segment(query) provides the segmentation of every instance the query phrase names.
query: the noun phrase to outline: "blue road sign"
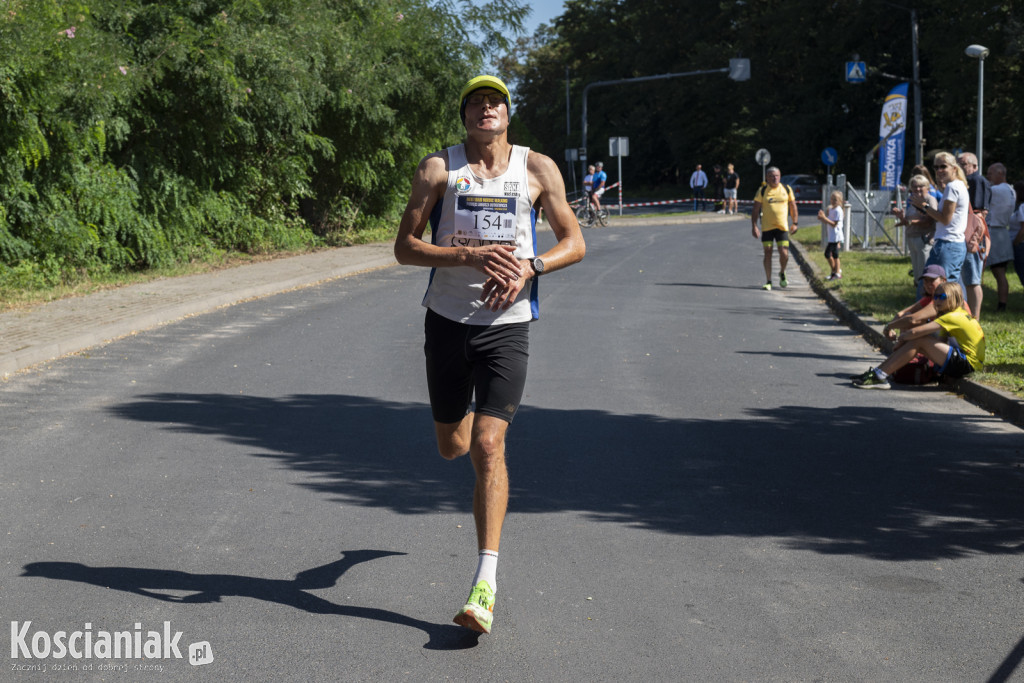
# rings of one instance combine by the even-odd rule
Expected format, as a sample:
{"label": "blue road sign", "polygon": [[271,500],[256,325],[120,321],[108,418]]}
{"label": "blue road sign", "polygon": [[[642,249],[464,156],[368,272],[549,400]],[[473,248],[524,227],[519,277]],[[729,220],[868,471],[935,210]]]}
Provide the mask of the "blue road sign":
{"label": "blue road sign", "polygon": [[866,63],[862,61],[856,61],[854,62],[846,62],[845,74],[847,82],[854,83],[862,83],[866,81]]}
{"label": "blue road sign", "polygon": [[838,159],[838,153],[834,148],[828,147],[821,152],[821,158],[824,164],[830,167],[835,165]]}

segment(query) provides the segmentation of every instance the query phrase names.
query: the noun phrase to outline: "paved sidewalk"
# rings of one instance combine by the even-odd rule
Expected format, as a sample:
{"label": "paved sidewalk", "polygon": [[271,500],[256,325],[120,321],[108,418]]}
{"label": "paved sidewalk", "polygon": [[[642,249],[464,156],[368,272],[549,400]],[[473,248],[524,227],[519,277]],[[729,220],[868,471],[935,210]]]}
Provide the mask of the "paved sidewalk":
{"label": "paved sidewalk", "polygon": [[369,270],[396,264],[391,244],[374,244],[335,249],[250,264],[209,273],[163,279],[51,302],[25,311],[0,313],[0,378],[38,364],[143,330],[246,300],[270,295]]}

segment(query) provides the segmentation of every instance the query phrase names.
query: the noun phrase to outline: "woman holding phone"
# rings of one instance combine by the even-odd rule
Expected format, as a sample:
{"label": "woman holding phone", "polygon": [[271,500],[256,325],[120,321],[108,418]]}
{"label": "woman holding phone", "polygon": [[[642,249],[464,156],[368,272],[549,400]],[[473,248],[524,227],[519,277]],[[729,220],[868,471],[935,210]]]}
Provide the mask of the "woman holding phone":
{"label": "woman holding phone", "polygon": [[959,282],[961,269],[967,253],[965,241],[965,236],[968,220],[968,213],[971,209],[965,174],[953,155],[947,152],[940,152],[935,157],[933,163],[937,181],[944,185],[943,196],[938,209],[930,207],[923,198],[911,195],[911,201],[915,207],[935,220],[934,242],[926,265],[938,264],[944,268],[948,282]]}

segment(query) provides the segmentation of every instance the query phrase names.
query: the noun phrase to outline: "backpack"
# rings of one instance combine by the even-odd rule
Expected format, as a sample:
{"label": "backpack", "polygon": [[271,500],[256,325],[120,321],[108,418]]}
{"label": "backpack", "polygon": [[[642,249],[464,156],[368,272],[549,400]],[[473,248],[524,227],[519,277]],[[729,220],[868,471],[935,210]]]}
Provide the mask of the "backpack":
{"label": "backpack", "polygon": [[[758,191],[755,195],[755,201],[763,202],[765,192],[768,190],[768,184],[766,181],[762,181]],[[779,184],[784,187],[787,193],[787,201],[795,201],[795,194],[790,185],[782,183]]]}
{"label": "backpack", "polygon": [[922,385],[931,383],[937,381],[938,377],[937,369],[933,363],[922,354],[917,354],[910,362],[892,373],[891,377],[893,382],[900,384],[913,385]]}
{"label": "backpack", "polygon": [[973,210],[969,210],[967,220],[967,224],[965,232],[965,241],[968,253],[978,253],[988,233],[988,228],[984,218]]}

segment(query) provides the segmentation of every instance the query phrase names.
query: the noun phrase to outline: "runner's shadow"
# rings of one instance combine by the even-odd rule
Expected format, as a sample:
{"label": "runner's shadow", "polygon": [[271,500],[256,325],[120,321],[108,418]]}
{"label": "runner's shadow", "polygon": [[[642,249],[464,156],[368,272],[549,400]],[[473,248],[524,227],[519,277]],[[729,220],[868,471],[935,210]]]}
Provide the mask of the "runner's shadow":
{"label": "runner's shadow", "polygon": [[[476,646],[479,635],[454,625],[438,625],[387,610],[365,607],[338,605],[306,591],[333,587],[345,572],[357,564],[385,557],[406,554],[399,552],[372,550],[344,551],[342,559],[298,573],[293,580],[270,579],[226,574],[195,574],[181,571],[127,567],[93,567],[73,562],[36,562],[25,565],[22,577],[37,577],[85,583],[108,589],[115,589],[158,600],[186,604],[220,603],[224,597],[245,597],[288,606],[315,614],[331,614],[393,623],[422,630],[429,638],[424,649],[453,650]],[[159,591],[176,591],[190,593],[183,597],[165,594]]]}

